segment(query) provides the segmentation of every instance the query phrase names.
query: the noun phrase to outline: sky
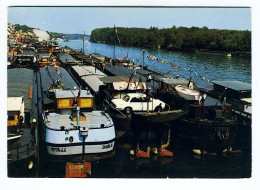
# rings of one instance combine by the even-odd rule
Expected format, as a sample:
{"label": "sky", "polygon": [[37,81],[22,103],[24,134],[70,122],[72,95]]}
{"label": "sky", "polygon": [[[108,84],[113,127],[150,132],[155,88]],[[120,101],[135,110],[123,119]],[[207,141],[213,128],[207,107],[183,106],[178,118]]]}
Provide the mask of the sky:
{"label": "sky", "polygon": [[8,22],[14,24],[24,24],[28,26],[37,28],[53,32],[65,33],[69,34],[74,33],[81,33],[86,32],[86,34],[91,34],[91,31],[96,28],[107,27],[127,27],[150,28],[151,26],[161,28],[171,28],[174,24],[177,28],[181,26],[188,27],[193,27],[191,26],[201,27],[205,26],[209,28],[236,30],[251,30],[251,8],[186,8],[174,7],[170,8],[156,7],[149,8],[141,7],[8,7]]}

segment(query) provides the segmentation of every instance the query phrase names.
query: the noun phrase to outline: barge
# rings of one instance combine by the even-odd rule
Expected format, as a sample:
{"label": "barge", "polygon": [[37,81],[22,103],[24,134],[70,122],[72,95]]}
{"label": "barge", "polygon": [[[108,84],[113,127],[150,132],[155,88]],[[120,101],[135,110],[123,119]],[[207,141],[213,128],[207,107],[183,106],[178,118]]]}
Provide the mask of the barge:
{"label": "barge", "polygon": [[38,169],[38,113],[34,105],[37,101],[37,86],[33,82],[36,77],[32,70],[23,68],[16,68],[12,69],[8,69],[8,87],[7,110],[8,119],[7,123],[8,159],[8,177],[37,177]]}
{"label": "barge", "polygon": [[[43,96],[45,96],[43,100],[42,120],[43,128],[43,140],[46,146],[47,153],[52,159],[52,161],[91,161],[108,158],[114,155],[115,135],[115,131],[114,124],[111,118],[107,113],[93,109],[94,105],[93,97],[89,90],[80,90],[78,86],[66,70],[57,66],[60,73],[60,75],[51,68],[45,67],[41,69],[41,85],[43,88]],[[48,88],[50,79],[55,84],[57,84],[58,88]],[[62,79],[59,75],[65,76]]]}

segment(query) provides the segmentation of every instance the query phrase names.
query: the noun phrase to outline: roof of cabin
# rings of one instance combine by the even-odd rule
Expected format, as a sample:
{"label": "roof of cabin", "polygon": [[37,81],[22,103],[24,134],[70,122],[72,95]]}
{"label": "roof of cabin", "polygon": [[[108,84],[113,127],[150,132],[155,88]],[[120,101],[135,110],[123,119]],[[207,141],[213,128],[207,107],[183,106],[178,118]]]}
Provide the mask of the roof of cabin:
{"label": "roof of cabin", "polygon": [[[130,77],[122,76],[106,76],[108,77],[104,77],[99,80],[103,81],[105,83],[122,82],[124,82],[129,81]],[[131,82],[139,81],[139,79],[132,77],[131,80]]]}
{"label": "roof of cabin", "polygon": [[8,97],[19,97],[23,96],[24,98],[25,113],[26,112],[30,112],[30,111],[32,108],[32,100],[28,98],[29,93],[29,89],[30,85],[33,85],[33,70],[28,69],[24,68],[15,68],[11,69],[7,69],[7,78],[8,76],[7,83],[7,89]]}
{"label": "roof of cabin", "polygon": [[[79,90],[61,90],[63,91],[59,91],[55,92],[55,95],[57,99],[72,98],[76,98],[78,96]],[[80,93],[80,97],[83,98],[92,98],[93,96],[86,90],[81,90]]]}
{"label": "roof of cabin", "polygon": [[[74,90],[74,86],[77,89],[79,89],[78,85],[76,83],[71,76],[64,68],[60,67],[56,67],[53,70],[51,66],[47,66],[40,69],[41,79],[41,81],[43,92],[47,92],[49,87],[55,82],[55,81],[60,80],[61,83],[62,81],[63,87],[65,90],[68,89]],[[44,96],[43,98],[44,104],[47,104],[52,102],[54,101]],[[59,70],[60,74],[59,75],[56,71],[56,68]]]}
{"label": "roof of cabin", "polygon": [[90,66],[81,66],[75,65],[77,66],[72,66],[73,69],[80,77],[90,75],[94,75],[99,78],[101,78],[105,76],[108,76],[102,72],[94,67]]}
{"label": "roof of cabin", "polygon": [[7,111],[20,111],[21,106],[23,97],[8,97],[7,100]]}
{"label": "roof of cabin", "polygon": [[252,89],[252,88],[251,84],[239,81],[212,81],[213,84],[217,84],[217,85],[231,89],[237,91],[253,90]]}
{"label": "roof of cabin", "polygon": [[71,62],[74,63],[77,61],[69,54],[67,53],[62,52],[64,53],[60,53],[59,52],[58,57],[63,64],[70,64]]}
{"label": "roof of cabin", "polygon": [[99,86],[104,85],[104,83],[95,75],[91,75],[87,76],[83,76],[82,79],[95,93],[98,93],[99,91]]}

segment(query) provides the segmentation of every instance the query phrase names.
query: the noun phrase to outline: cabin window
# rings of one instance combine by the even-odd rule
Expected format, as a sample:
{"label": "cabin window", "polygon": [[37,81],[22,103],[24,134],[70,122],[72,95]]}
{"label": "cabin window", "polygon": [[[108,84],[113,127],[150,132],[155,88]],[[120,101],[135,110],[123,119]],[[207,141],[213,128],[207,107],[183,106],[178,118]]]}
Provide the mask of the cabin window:
{"label": "cabin window", "polygon": [[8,112],[8,121],[12,121],[15,120],[15,115],[19,114],[16,112]]}

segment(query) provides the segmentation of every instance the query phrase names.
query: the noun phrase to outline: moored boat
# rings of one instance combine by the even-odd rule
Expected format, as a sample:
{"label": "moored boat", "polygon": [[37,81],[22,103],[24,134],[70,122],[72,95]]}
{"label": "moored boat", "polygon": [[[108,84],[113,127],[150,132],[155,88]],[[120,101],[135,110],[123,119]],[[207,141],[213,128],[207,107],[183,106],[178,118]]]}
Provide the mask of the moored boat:
{"label": "moored boat", "polygon": [[224,107],[218,100],[208,96],[206,100],[201,104],[190,104],[188,110],[188,115],[180,120],[182,121],[174,126],[174,134],[186,140],[191,148],[200,150],[202,152],[220,153],[227,150],[231,149],[235,139],[236,133],[237,120],[231,110],[231,106],[227,103]]}
{"label": "moored boat", "polygon": [[36,85],[33,83],[34,79],[34,75],[32,70],[23,68],[15,68],[13,69],[8,69],[8,84],[7,111],[8,118],[7,119],[7,140],[8,144],[7,148],[8,168],[8,177],[36,177],[38,172],[38,142],[37,137],[38,133],[37,120],[38,119],[37,112],[33,106],[33,104],[37,102],[36,93]]}
{"label": "moored boat", "polygon": [[179,85],[175,87],[176,91],[177,91],[178,95],[186,100],[193,101],[200,101],[202,98],[202,96],[201,96],[199,91],[191,89],[191,88],[185,86]]}
{"label": "moored boat", "polygon": [[[42,112],[43,134],[43,140],[46,145],[47,154],[53,159],[50,161],[81,161],[82,159],[92,161],[107,158],[114,155],[115,133],[114,124],[110,116],[106,113],[102,111],[94,110],[94,104],[93,97],[89,90],[80,90],[78,86],[68,72],[63,68],[57,67],[59,72],[57,73],[55,69],[51,69],[51,67],[45,67],[41,69],[41,84],[43,91],[43,108]],[[50,88],[48,87],[51,83],[55,84],[59,81],[56,89],[52,88],[50,93]]]}
{"label": "moored boat", "polygon": [[93,96],[86,90],[64,90],[55,92],[55,98],[56,110],[52,111],[46,111],[42,114],[45,131],[45,140],[48,154],[52,156],[69,156],[72,160],[80,158],[83,156],[86,160],[88,159],[87,155],[92,154],[105,153],[113,151],[115,140],[115,131],[113,122],[111,118],[108,114],[101,111],[92,111],[93,105]]}

